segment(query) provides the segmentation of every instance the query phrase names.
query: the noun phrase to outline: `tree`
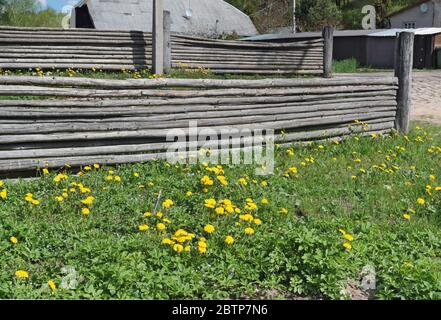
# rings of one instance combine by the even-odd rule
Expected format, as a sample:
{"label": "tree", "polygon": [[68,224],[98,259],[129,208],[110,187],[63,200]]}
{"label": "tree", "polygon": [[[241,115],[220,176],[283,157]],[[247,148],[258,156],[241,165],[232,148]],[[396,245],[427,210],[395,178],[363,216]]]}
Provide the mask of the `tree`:
{"label": "tree", "polygon": [[296,19],[298,27],[300,31],[318,31],[322,30],[324,26],[331,25],[336,27],[340,24],[342,16],[341,12],[337,6],[334,0],[323,0],[319,1],[315,0],[300,0],[297,6],[297,15]]}
{"label": "tree", "polygon": [[34,0],[0,0],[0,6],[2,9],[0,12],[0,25],[35,27],[60,27],[63,14],[59,13],[52,9],[42,10],[40,6],[38,6]]}

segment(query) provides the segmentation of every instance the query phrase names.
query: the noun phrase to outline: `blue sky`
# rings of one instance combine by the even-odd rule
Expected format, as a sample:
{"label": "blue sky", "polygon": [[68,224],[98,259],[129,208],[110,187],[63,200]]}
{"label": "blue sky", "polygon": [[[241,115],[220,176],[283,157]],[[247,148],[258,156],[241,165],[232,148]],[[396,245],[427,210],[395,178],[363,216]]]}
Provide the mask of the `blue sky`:
{"label": "blue sky", "polygon": [[63,7],[69,4],[73,4],[79,1],[77,0],[47,0],[47,5],[52,8],[57,9],[55,10],[61,11]]}

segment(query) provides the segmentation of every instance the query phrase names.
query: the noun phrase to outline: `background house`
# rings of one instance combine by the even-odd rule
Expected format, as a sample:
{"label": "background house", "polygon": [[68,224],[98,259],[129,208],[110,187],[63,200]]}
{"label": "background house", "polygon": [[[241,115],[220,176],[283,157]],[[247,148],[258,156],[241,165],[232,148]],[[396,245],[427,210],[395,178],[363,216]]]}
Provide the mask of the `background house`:
{"label": "background house", "polygon": [[418,28],[441,27],[441,0],[425,0],[404,8],[388,16],[390,22],[391,28]]}
{"label": "background house", "polygon": [[[250,18],[238,9],[224,1],[220,0],[164,0],[164,10],[168,10],[171,12],[172,24],[172,32],[189,35],[212,37],[216,37],[222,34],[230,34],[235,33],[242,36],[253,35],[258,33]],[[151,32],[152,26],[152,14],[153,0],[82,0],[72,9],[71,22],[71,28],[93,28],[101,30],[119,30]]]}

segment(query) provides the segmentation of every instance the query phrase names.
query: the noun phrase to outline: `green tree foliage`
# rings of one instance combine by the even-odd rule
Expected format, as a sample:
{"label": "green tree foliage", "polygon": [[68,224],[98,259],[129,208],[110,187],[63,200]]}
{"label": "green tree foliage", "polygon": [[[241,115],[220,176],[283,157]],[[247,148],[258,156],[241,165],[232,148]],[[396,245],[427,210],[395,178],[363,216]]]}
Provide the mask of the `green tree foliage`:
{"label": "green tree foliage", "polygon": [[297,6],[297,16],[296,18],[298,27],[300,31],[318,31],[323,29],[323,26],[330,25],[337,26],[341,23],[342,14],[336,4],[334,0],[301,0]]}
{"label": "green tree foliage", "polygon": [[[377,27],[388,27],[388,21],[387,16],[393,12],[407,6],[417,3],[420,0],[317,0],[296,0],[297,8],[297,24],[300,31],[311,31],[320,30],[325,24],[329,24],[347,29],[360,29],[363,17],[362,8],[365,5],[375,5],[377,14]],[[289,26],[292,22],[290,15],[290,9],[286,10],[291,5],[292,0],[225,0],[250,16],[258,29],[262,32],[267,32],[268,27],[274,27],[267,21],[277,21],[280,25]],[[285,10],[273,10],[278,6],[284,7]],[[261,16],[268,16],[266,19]]]}
{"label": "green tree foliage", "polygon": [[0,25],[11,26],[38,27],[60,27],[63,14],[59,13],[52,9],[47,9],[43,10],[32,0],[0,0]]}

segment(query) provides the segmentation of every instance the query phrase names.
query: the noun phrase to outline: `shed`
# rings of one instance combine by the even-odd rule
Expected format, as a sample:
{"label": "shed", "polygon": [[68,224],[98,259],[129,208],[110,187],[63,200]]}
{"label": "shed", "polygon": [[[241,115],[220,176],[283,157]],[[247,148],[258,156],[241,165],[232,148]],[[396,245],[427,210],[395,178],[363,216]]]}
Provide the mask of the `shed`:
{"label": "shed", "polygon": [[[164,10],[171,11],[172,24],[171,31],[175,33],[198,36],[212,37],[216,37],[222,34],[230,34],[235,33],[242,36],[256,35],[258,33],[250,18],[238,9],[223,0],[164,0]],[[152,18],[153,0],[81,0],[74,6],[71,16],[71,28],[93,28],[101,30],[119,30],[152,32]]]}
{"label": "shed", "polygon": [[[357,60],[360,66],[390,69],[394,67],[394,57],[396,33],[403,31],[412,31],[415,33],[414,58],[414,68],[436,68],[436,56],[435,49],[441,46],[441,28],[421,28],[419,29],[395,29],[373,30],[343,30],[334,32],[334,41],[333,58],[336,60],[342,60],[354,58]],[[272,34],[260,35],[244,38],[243,40],[274,42],[283,43],[322,37],[321,32],[304,32],[306,33],[286,34]]]}

